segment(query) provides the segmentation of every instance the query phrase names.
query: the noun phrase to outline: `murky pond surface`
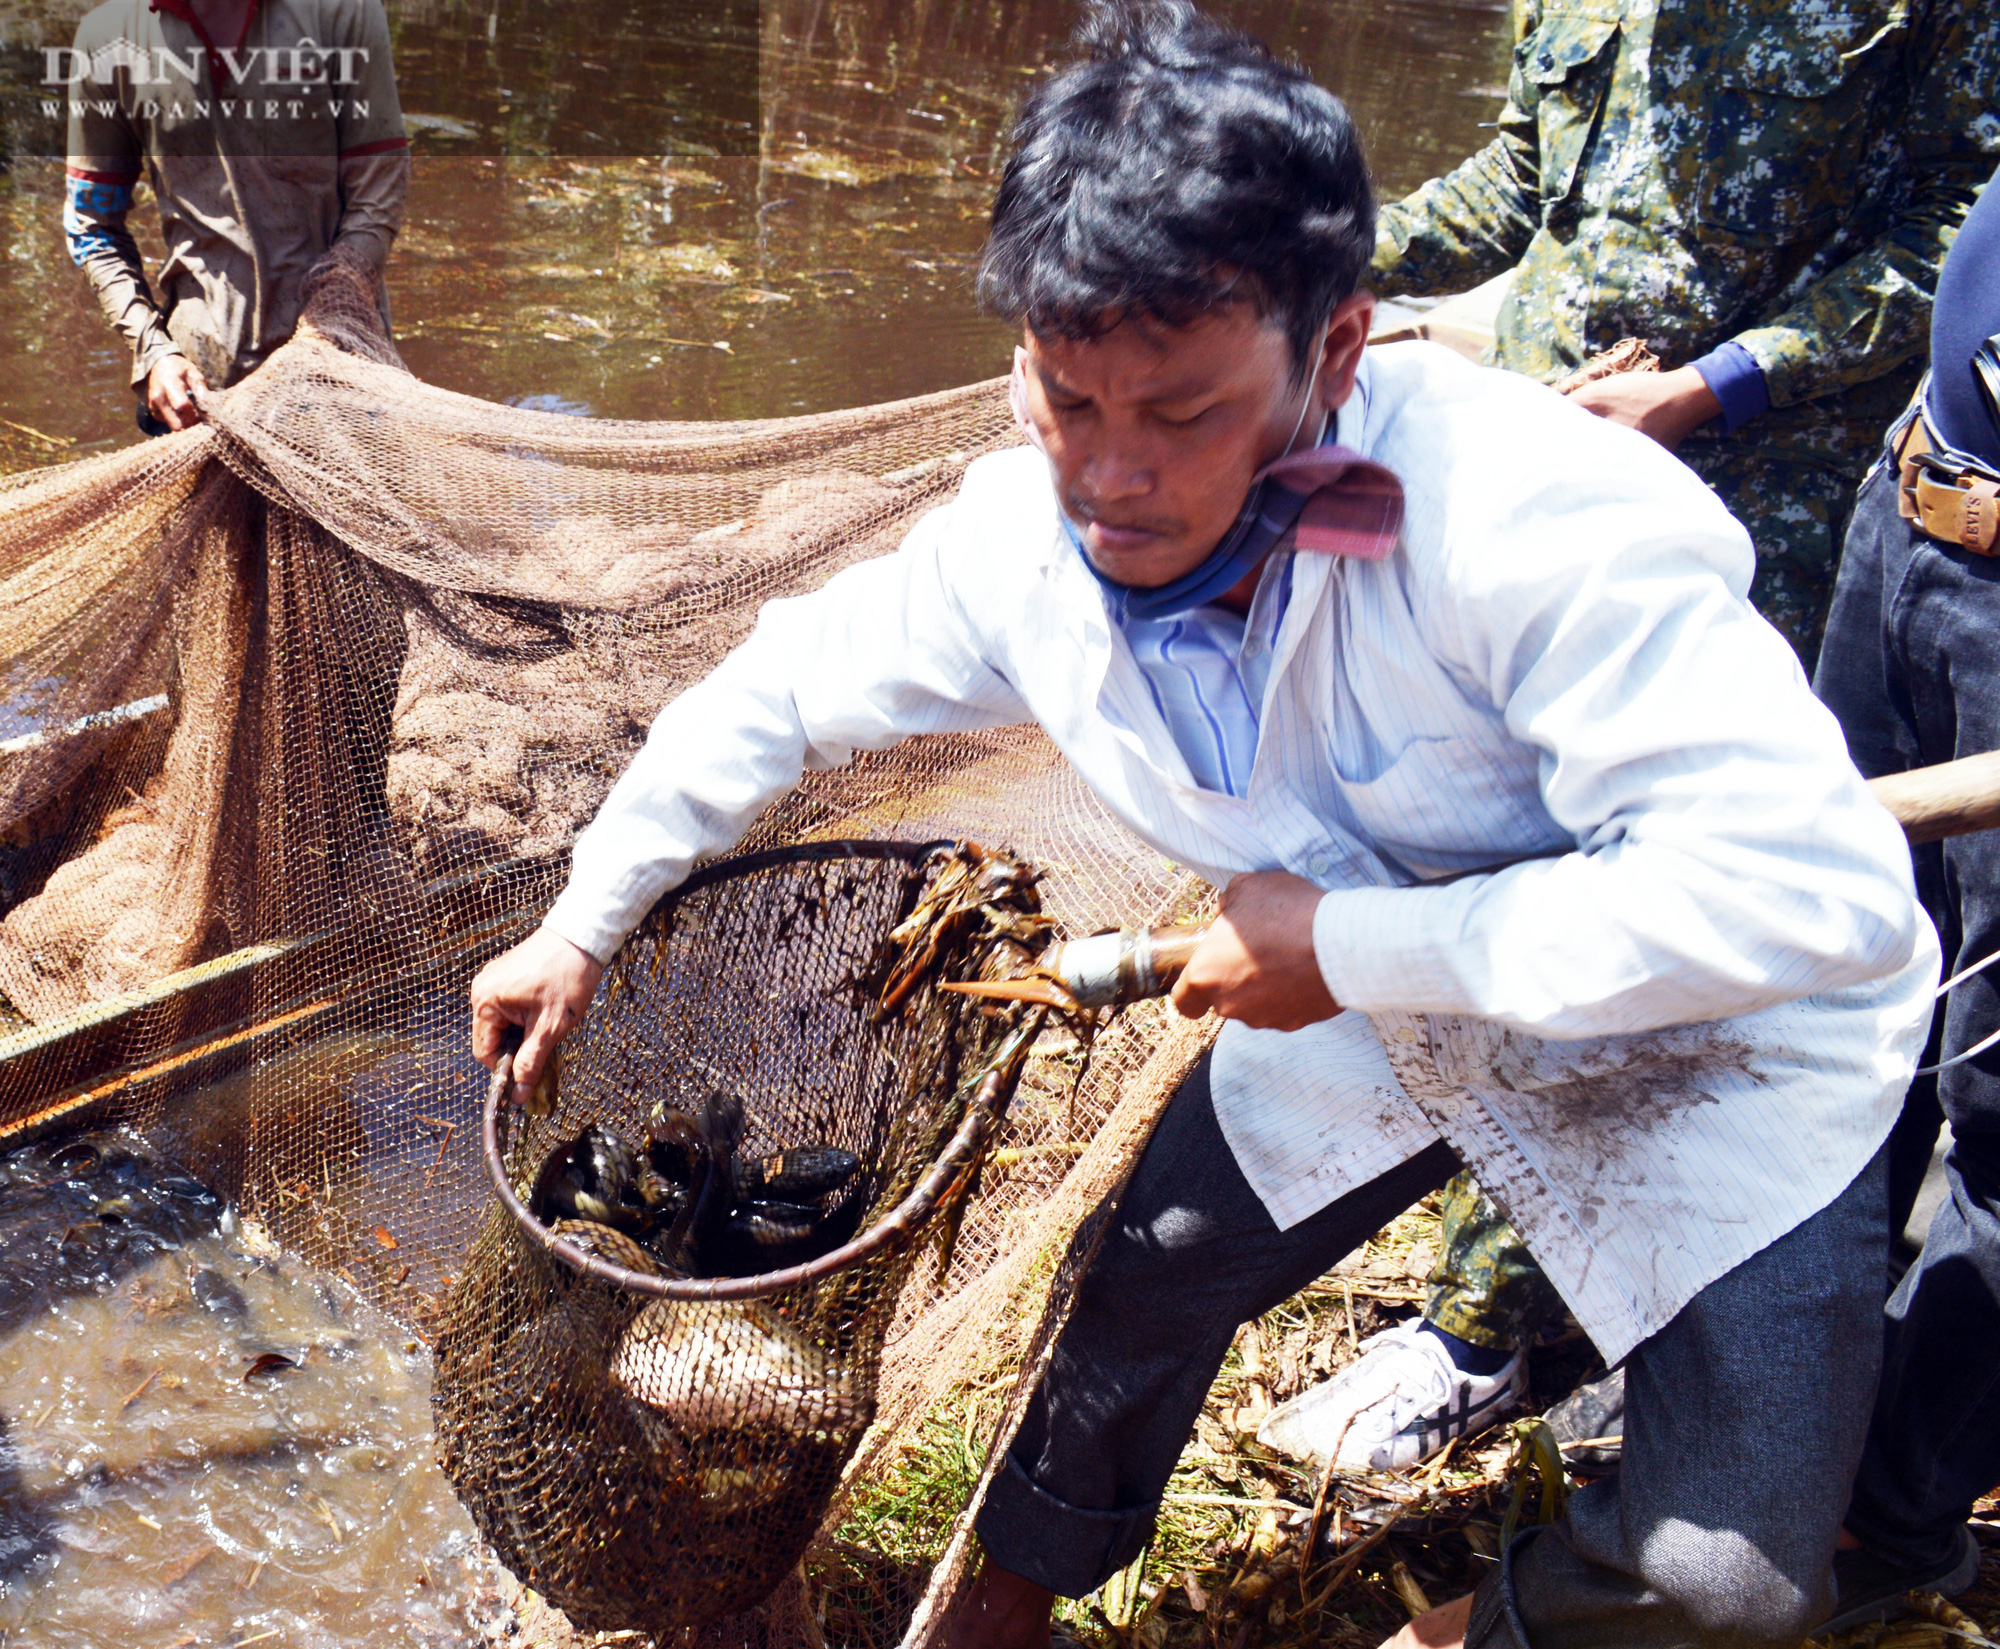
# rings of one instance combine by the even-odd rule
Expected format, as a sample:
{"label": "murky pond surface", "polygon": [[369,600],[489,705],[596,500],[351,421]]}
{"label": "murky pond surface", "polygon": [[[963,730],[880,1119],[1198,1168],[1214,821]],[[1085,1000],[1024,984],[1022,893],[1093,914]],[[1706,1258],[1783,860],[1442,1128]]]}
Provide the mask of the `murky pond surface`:
{"label": "murky pond surface", "polygon": [[[677,10],[595,0],[551,10],[500,0],[389,0],[417,163],[406,228],[389,269],[399,339],[412,369],[430,381],[480,397],[625,418],[759,417],[869,403],[961,384],[1004,369],[1009,340],[976,313],[969,291],[1001,141],[1014,102],[1071,26],[1070,0],[768,0],[761,9],[704,2],[724,28],[651,102],[627,62],[647,55],[625,43],[638,21]],[[1509,27],[1505,0],[1224,0],[1216,9],[1304,60],[1353,107],[1384,193],[1401,192],[1484,142],[1504,84]],[[57,168],[25,159],[0,176],[0,418],[45,434],[53,445],[0,425],[14,467],[84,443],[132,439],[126,358],[63,249]],[[68,39],[85,0],[0,0],[0,57]],[[532,51],[523,42],[533,17],[561,34]],[[596,150],[589,158],[534,158],[535,150]],[[151,233],[145,198],[133,220]]]}
{"label": "murky pond surface", "polygon": [[431,1458],[428,1353],[399,1326],[364,1304],[346,1282],[307,1267],[129,1136],[95,1136],[87,1143],[32,1148],[0,1158],[0,1233],[5,1235],[6,1278],[0,1289],[0,1387],[6,1409],[0,1447],[0,1644],[69,1649],[145,1649],[268,1642],[302,1646],[471,1643],[483,1588],[474,1532]]}

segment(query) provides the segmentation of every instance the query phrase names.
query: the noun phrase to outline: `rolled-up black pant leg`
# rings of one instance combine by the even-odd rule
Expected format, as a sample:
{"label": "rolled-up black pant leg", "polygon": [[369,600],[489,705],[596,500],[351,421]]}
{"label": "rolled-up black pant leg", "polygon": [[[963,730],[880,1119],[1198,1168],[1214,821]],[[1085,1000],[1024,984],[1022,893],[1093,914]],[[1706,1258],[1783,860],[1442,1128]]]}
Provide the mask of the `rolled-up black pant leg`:
{"label": "rolled-up black pant leg", "polygon": [[1481,1584],[1467,1649],[1774,1649],[1797,1644],[1831,1604],[1831,1564],[1847,1490],[1862,1452],[1881,1355],[1879,1298],[1888,1241],[1886,1147],[1828,1207],[1709,1286],[1627,1359],[1623,1463],[1619,1477],[1578,1490],[1563,1521],[1516,1541],[1502,1574]]}
{"label": "rolled-up black pant leg", "polygon": [[988,1558],[999,1567],[1066,1596],[1085,1596],[1134,1559],[1150,1534],[1164,1490],[1237,1328],[1297,1292],[1457,1170],[1458,1158],[1441,1143],[1281,1233],[1243,1176],[1215,1120],[1205,1058],[1169,1104],[1091,1264],[1079,1280],[1074,1308],[976,1526]]}

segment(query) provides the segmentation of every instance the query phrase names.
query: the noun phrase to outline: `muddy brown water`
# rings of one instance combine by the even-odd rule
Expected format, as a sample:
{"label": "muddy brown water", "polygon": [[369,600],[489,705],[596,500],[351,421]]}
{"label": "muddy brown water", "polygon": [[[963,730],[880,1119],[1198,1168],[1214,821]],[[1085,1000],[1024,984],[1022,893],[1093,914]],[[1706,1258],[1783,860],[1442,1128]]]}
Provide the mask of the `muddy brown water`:
{"label": "muddy brown water", "polygon": [[[417,162],[408,218],[388,275],[399,340],[410,366],[428,381],[485,398],[634,419],[744,417],[824,410],[942,389],[1003,370],[1009,341],[972,306],[970,283],[1008,114],[1075,16],[1070,0],[768,0],[731,47],[703,58],[685,144],[737,152],[659,159],[678,117],[619,71],[638,7],[630,0],[588,0],[554,9],[490,0],[389,0]],[[1218,9],[1306,62],[1351,104],[1385,195],[1412,187],[1484,142],[1505,82],[1510,25],[1504,0],[1255,0]],[[0,180],[0,417],[65,444],[133,439],[126,358],[63,249],[58,168],[20,158]],[[40,43],[67,41],[85,0],[0,0],[0,63],[21,64]],[[569,20],[540,55],[516,40],[518,12]],[[536,148],[599,146],[634,158],[535,158]],[[0,426],[21,461],[62,450]],[[133,218],[151,235],[145,198]]]}
{"label": "muddy brown water", "polygon": [[[83,1649],[271,1643],[312,1647],[398,1642],[433,1649],[469,1642],[493,1609],[495,1572],[432,1459],[428,1407],[431,1364],[420,1341],[364,1302],[348,1281],[313,1270],[131,1136],[95,1135],[92,1144],[28,1148],[0,1158],[0,1228],[6,1247],[0,1302],[0,1643]],[[61,1168],[62,1150],[128,1151],[119,1167]]]}
{"label": "muddy brown water", "polygon": [[[620,42],[647,9],[627,0],[576,0],[553,39],[521,36],[518,0],[392,0],[399,66],[417,157],[408,221],[388,272],[399,342],[414,372],[474,396],[590,415],[658,419],[774,416],[861,404],[942,389],[1004,370],[1011,340],[975,312],[970,287],[1008,111],[1068,28],[1073,8],[1043,0],[770,0],[663,96],[618,69]],[[312,1646],[475,1643],[492,1619],[493,1581],[431,1456],[427,1358],[401,1328],[231,1217],[0,1328],[0,1644],[172,1649],[260,1643]],[[1355,111],[1385,196],[1407,189],[1483,143],[1504,83],[1510,27],[1505,0],[1258,0],[1218,8],[1307,62]],[[0,471],[134,441],[125,354],[68,259],[60,232],[60,165],[19,153],[0,172]],[[81,0],[0,0],[0,62],[71,36]],[[265,1351],[298,1365],[244,1380]],[[144,197],[134,221],[157,258]]]}

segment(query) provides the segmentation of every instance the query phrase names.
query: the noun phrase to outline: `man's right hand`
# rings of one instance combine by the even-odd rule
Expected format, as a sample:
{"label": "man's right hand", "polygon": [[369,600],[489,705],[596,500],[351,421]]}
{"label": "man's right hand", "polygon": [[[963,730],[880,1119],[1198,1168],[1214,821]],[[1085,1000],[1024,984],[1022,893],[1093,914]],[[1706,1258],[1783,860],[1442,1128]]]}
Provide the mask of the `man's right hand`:
{"label": "man's right hand", "polygon": [[146,389],[147,406],[153,416],[174,431],[190,428],[201,421],[202,415],[194,398],[197,393],[206,394],[209,387],[201,373],[186,356],[175,353],[161,357],[149,371]]}
{"label": "man's right hand", "polygon": [[514,1099],[523,1105],[528,1101],[556,1045],[582,1020],[604,971],[605,966],[573,943],[544,926],[518,945],[489,962],[476,976],[471,986],[473,1052],[480,1063],[491,1070],[501,1058],[504,1034],[509,1025],[522,1027],[525,1039],[514,1059]]}

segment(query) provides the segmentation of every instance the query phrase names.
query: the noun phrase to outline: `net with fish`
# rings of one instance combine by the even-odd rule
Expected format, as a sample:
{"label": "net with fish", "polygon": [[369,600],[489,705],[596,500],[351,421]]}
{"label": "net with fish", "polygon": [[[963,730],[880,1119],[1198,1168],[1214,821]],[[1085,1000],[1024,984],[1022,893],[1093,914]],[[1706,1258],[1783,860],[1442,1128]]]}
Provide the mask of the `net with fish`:
{"label": "net with fish", "polygon": [[[445,1466],[495,1548],[579,1625],[668,1633],[709,1624],[762,1602],[800,1559],[873,1415],[882,1344],[922,1243],[934,1234],[947,1255],[993,1133],[1002,1122],[1044,1010],[983,1010],[934,988],[938,981],[1012,974],[1027,960],[1039,919],[1030,875],[981,849],[831,842],[725,860],[664,900],[616,958],[601,998],[564,1047],[548,1115],[512,1130],[511,1167],[500,1161],[506,1075],[492,1089],[494,1179],[507,1203],[483,1231],[439,1337],[436,1399]],[[1000,900],[1016,933],[987,931]],[[1000,871],[981,888],[967,869]]]}
{"label": "net with fish", "polygon": [[[604,1288],[497,1220],[479,1138],[485,1079],[467,1052],[465,987],[478,965],[528,929],[561,886],[570,842],[636,748],[654,711],[722,658],[768,599],[813,589],[845,564],[893,550],[921,514],[950,495],[970,461],[1017,438],[999,382],[881,407],[753,424],[642,424],[581,420],[483,403],[415,381],[378,329],[368,284],[336,263],[320,271],[300,334],[245,382],[214,397],[198,430],[0,483],[0,1143],[85,1125],[136,1125],[312,1262],[340,1272],[441,1348],[503,1339],[523,1311],[496,1290],[468,1317],[463,1283],[504,1248],[512,1271],[575,1301]],[[841,1440],[836,1484],[769,1542],[757,1583],[789,1577],[775,1602],[708,1630],[747,1640],[888,1643],[925,1628],[965,1572],[966,1519],[927,1583],[884,1585],[838,1529],[947,1392],[977,1382],[1020,1393],[1047,1345],[1098,1205],[1123,1179],[1158,1108],[1207,1038],[1157,1007],[1126,1012],[1085,1051],[1068,1035],[1045,1036],[1026,1057],[978,1194],[965,1205],[947,1272],[907,1261],[866,1313],[880,1360]],[[1046,873],[1039,894],[1062,932],[1188,916],[1207,889],[1136,842],[1097,805],[1037,730],[919,739],[810,780],[764,815],[742,847],[750,852],[851,839],[1004,843]],[[704,1063],[733,1073],[750,1096],[863,1091],[882,1079],[825,1047],[778,1072],[778,1041],[740,1034],[786,942],[697,938],[677,928],[667,1000],[682,1017],[634,1079],[649,1107]],[[754,1358],[793,1344],[794,1307],[780,1296],[728,1321]],[[819,1012],[850,1012],[855,939],[817,975]],[[625,1359],[672,1364],[681,1332],[660,1311]],[[837,1145],[771,1116],[744,1148]],[[519,1414],[511,1419],[546,1472],[563,1443]],[[861,906],[903,887],[888,858],[856,884]],[[750,886],[711,883],[703,909],[758,908]],[[489,1518],[488,1534],[524,1566],[540,1562]],[[574,1072],[561,1119],[587,1121]],[[855,1042],[854,1060],[886,1059],[880,1036]],[[503,1424],[498,1395],[468,1424]],[[538,1121],[523,1151],[556,1138]]]}

